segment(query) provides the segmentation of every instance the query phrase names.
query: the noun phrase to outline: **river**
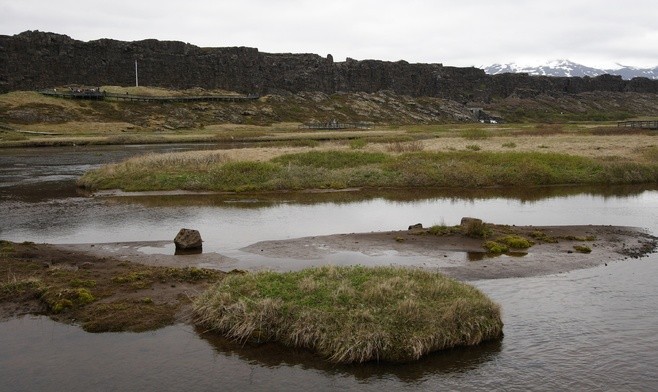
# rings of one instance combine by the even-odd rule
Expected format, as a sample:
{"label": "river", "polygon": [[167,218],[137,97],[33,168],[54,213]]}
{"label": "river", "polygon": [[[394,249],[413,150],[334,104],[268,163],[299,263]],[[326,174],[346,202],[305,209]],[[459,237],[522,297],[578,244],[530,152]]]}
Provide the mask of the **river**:
{"label": "river", "polygon": [[[291,390],[431,390],[547,390],[630,391],[658,389],[658,310],[658,254],[642,258],[625,260],[589,269],[542,277],[470,281],[502,305],[505,337],[499,342],[434,354],[416,363],[400,365],[372,364],[352,366],[329,365],[306,353],[283,350],[275,346],[239,347],[180,324],[153,332],[89,334],[76,327],[55,323],[43,317],[26,317],[0,322],[0,385],[12,385],[11,390]],[[144,240],[171,240],[182,226],[199,229],[204,236],[204,249],[241,257],[240,248],[258,241],[326,234],[405,229],[409,224],[457,224],[462,216],[475,216],[494,223],[544,225],[592,224],[637,226],[658,236],[658,190],[654,187],[545,188],[519,190],[391,192],[253,196],[184,196],[89,198],[76,192],[73,181],[86,169],[149,150],[158,151],[205,148],[213,146],[164,146],[98,147],[0,150],[0,239],[58,243],[75,243]],[[396,262],[390,256],[381,263]]]}

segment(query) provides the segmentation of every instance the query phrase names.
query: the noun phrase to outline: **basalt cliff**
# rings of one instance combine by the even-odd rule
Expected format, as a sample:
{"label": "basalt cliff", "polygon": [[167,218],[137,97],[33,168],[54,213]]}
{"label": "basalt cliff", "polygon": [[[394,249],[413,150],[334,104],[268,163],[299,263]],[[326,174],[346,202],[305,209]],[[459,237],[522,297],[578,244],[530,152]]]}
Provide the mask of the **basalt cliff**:
{"label": "basalt cliff", "polygon": [[658,80],[643,78],[624,80],[620,77],[605,75],[594,77],[547,77],[518,74],[487,75],[482,69],[452,67],[439,64],[411,64],[404,61],[392,62],[372,60],[335,62],[331,55],[324,57],[313,54],[276,54],[264,53],[255,48],[240,47],[204,48],[181,42],[150,40],[127,42],[105,39],[86,42],[76,40],[64,35],[34,31],[29,31],[11,36],[0,35],[0,92],[38,89],[72,84],[93,86],[108,85],[133,85],[135,81],[135,61],[137,61],[139,84],[179,89],[198,87],[209,89],[221,89],[251,94],[269,94],[284,91],[295,93],[309,91],[331,94],[338,92],[357,92],[372,93],[384,90],[414,97],[436,97],[462,102],[484,102],[512,96],[524,98],[542,95],[576,94],[596,91],[613,92],[658,93]]}

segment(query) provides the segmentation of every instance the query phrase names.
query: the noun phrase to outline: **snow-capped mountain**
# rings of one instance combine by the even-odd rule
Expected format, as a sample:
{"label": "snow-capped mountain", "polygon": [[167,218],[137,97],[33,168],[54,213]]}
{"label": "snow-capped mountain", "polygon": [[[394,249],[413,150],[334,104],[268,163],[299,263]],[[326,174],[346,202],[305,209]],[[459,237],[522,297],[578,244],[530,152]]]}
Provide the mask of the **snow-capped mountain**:
{"label": "snow-capped mountain", "polygon": [[568,60],[554,60],[543,65],[531,66],[522,66],[513,63],[507,64],[494,64],[483,68],[486,73],[492,75],[504,73],[527,73],[531,75],[541,75],[548,76],[569,77],[573,76],[577,77],[588,76],[592,77],[604,74],[619,75],[624,79],[631,79],[635,77],[644,77],[652,79],[658,79],[658,67],[652,68],[641,68],[619,65],[619,68],[611,69],[603,69],[590,67],[575,63]]}

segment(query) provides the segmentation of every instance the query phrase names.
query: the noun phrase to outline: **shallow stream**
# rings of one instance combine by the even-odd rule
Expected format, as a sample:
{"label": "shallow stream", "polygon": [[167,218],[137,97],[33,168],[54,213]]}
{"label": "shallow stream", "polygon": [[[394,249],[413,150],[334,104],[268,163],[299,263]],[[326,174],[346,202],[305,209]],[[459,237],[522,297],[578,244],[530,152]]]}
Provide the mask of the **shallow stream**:
{"label": "shallow stream", "polygon": [[[502,306],[505,329],[504,340],[476,347],[439,353],[414,364],[341,366],[329,365],[303,352],[290,352],[271,345],[257,348],[238,347],[205,335],[184,324],[149,333],[87,334],[76,327],[58,324],[44,318],[28,317],[0,322],[0,385],[13,385],[12,390],[302,390],[312,386],[317,390],[554,390],[629,391],[658,389],[658,310],[658,254],[638,260],[625,260],[599,267],[544,277],[471,281]],[[658,190],[654,187],[554,188],[475,191],[436,190],[420,192],[293,194],[262,196],[184,196],[89,198],[76,192],[73,180],[85,170],[100,164],[147,151],[212,148],[212,146],[174,146],[88,147],[0,150],[0,239],[57,243],[171,240],[181,227],[198,228],[204,237],[204,252],[217,252],[240,258],[240,248],[258,241],[330,234],[404,229],[412,223],[456,225],[463,216],[475,216],[489,222],[523,225],[560,225],[583,224],[637,226],[658,236]],[[374,256],[381,264],[397,263],[398,254]]]}

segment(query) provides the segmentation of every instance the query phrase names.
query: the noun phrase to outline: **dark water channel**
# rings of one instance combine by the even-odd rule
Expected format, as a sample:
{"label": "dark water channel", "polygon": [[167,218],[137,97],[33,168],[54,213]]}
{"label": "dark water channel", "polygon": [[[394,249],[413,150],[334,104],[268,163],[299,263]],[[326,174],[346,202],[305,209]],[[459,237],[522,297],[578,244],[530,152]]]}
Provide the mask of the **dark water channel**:
{"label": "dark water channel", "polygon": [[[303,352],[290,352],[275,346],[239,347],[180,324],[149,333],[120,333],[92,334],[39,317],[27,317],[0,322],[0,390],[32,391],[39,390],[224,390],[233,391],[284,390],[486,390],[524,391],[529,390],[642,391],[658,390],[658,254],[641,259],[621,261],[594,268],[544,277],[474,281],[475,285],[502,305],[505,328],[505,339],[473,348],[459,349],[433,355],[417,363],[400,365],[369,364],[356,366],[331,366]],[[462,216],[476,216],[490,222],[525,225],[605,224],[639,226],[658,236],[658,189],[649,187],[575,188],[463,192],[443,191],[309,195],[237,196],[177,196],[114,198],[88,198],[75,192],[74,178],[93,166],[150,150],[191,149],[200,146],[80,147],[54,150],[44,149],[0,150],[0,238],[19,241],[74,243],[172,239],[180,227],[198,228],[204,236],[204,251],[216,251],[240,258],[241,248],[257,241],[326,234],[403,229],[414,222],[456,224]],[[399,254],[371,256],[381,263],[399,263]]]}

